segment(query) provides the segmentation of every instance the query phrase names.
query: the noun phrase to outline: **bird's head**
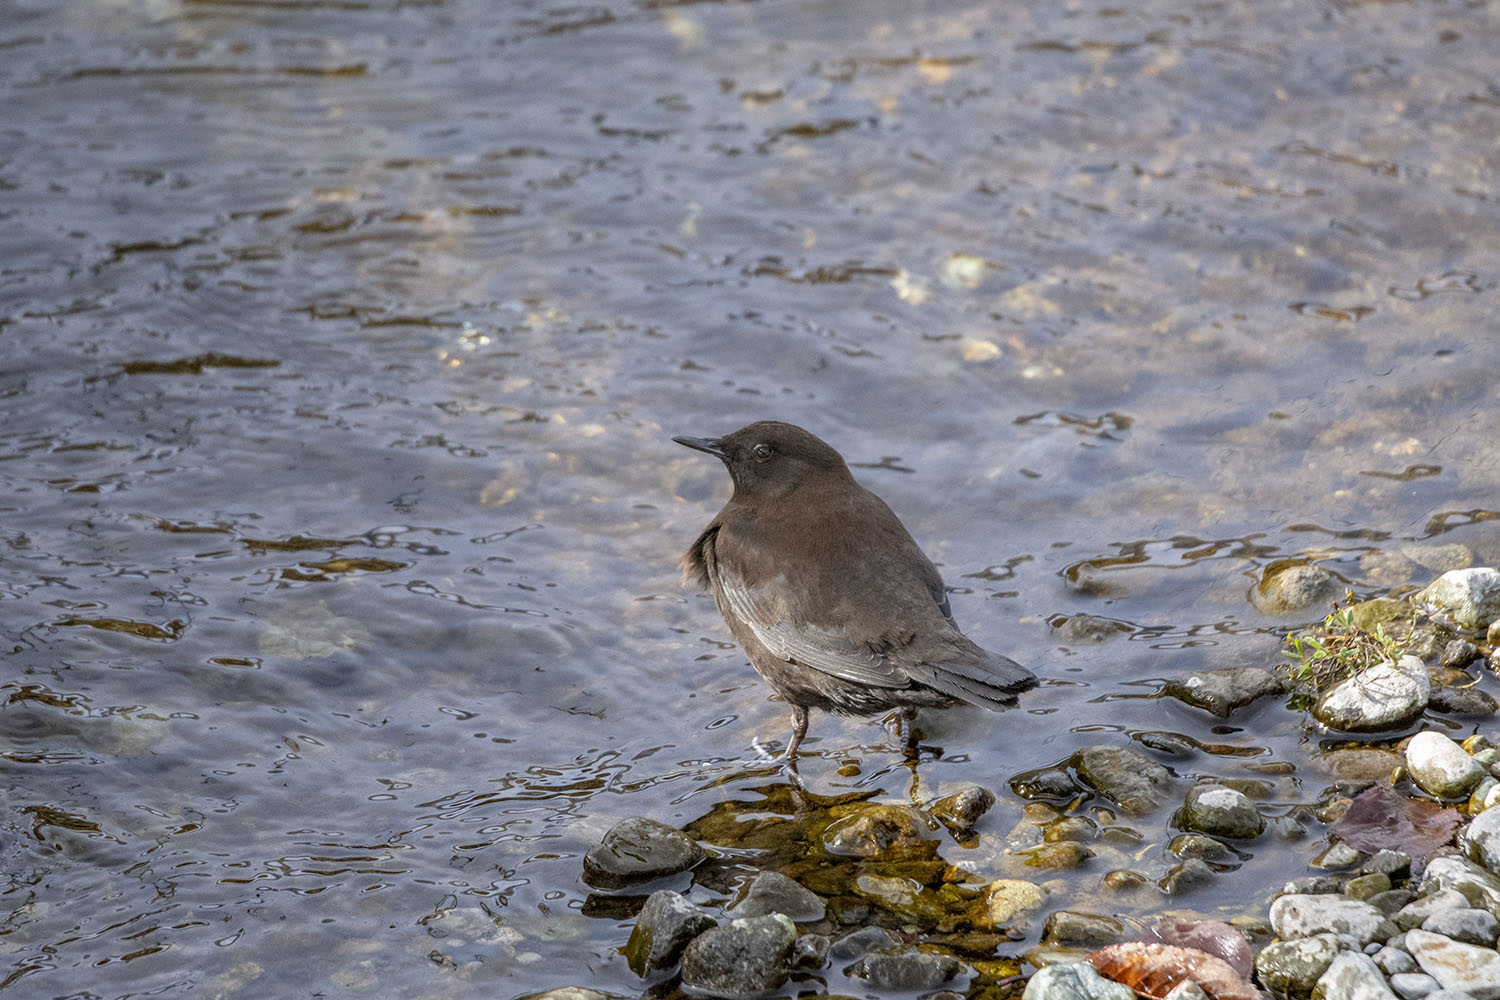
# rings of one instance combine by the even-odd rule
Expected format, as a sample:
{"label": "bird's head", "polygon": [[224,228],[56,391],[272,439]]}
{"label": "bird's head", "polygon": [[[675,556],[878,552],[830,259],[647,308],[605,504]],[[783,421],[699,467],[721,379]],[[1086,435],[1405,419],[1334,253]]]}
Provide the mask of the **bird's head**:
{"label": "bird's head", "polygon": [[774,421],[760,421],[720,438],[673,437],[676,442],[720,458],[727,466],[735,486],[735,497],[742,499],[769,499],[787,494],[804,485],[822,480],[848,480],[852,478],[844,461],[838,452],[810,432],[791,424]]}

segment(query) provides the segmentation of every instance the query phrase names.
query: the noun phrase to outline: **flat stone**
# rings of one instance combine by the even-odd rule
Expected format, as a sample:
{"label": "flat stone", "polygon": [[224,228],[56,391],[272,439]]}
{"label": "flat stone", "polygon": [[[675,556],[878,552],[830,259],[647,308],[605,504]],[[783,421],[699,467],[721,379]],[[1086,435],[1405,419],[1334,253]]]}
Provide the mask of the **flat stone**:
{"label": "flat stone", "polygon": [[1401,764],[1401,757],[1393,751],[1379,749],[1341,749],[1320,753],[1313,758],[1314,765],[1338,781],[1359,785],[1366,785],[1387,779],[1395,768]]}
{"label": "flat stone", "polygon": [[756,875],[749,883],[740,899],[730,907],[730,913],[736,918],[759,916],[771,913],[781,913],[796,921],[814,921],[822,919],[825,913],[825,906],[821,898],[792,879],[778,872],[764,871]]}
{"label": "flat stone", "polygon": [[924,842],[937,840],[938,824],[924,813],[910,806],[890,804],[876,804],[832,824],[824,833],[824,846],[833,854],[857,857],[876,857],[914,847]]}
{"label": "flat stone", "polygon": [[597,888],[614,889],[686,871],[704,860],[706,853],[694,840],[679,830],[653,819],[633,817],[620,821],[604,835],[601,843],[588,851],[583,864],[585,882]]}
{"label": "flat stone", "polygon": [[1422,544],[1415,543],[1403,546],[1399,550],[1400,554],[1427,569],[1441,573],[1471,566],[1474,559],[1473,551],[1467,546],[1460,543],[1434,544]]}
{"label": "flat stone", "polygon": [[1314,1000],[1399,1000],[1389,988],[1383,975],[1370,957],[1359,952],[1345,951],[1338,954],[1315,986],[1312,995]]}
{"label": "flat stone", "polygon": [[1493,1000],[1500,997],[1500,953],[1492,947],[1486,948],[1457,942],[1443,936],[1420,930],[1410,930],[1406,936],[1407,946],[1423,971],[1435,978],[1443,988],[1461,990],[1478,1000]]}
{"label": "flat stone", "polygon": [[1236,710],[1263,697],[1283,693],[1283,683],[1274,671],[1259,667],[1244,666],[1201,671],[1170,682],[1163,688],[1163,694],[1225,719]]}
{"label": "flat stone", "polygon": [[1293,894],[1279,897],[1270,905],[1270,920],[1277,936],[1284,940],[1292,940],[1326,932],[1347,935],[1356,939],[1361,947],[1377,939],[1382,940],[1396,932],[1396,927],[1378,910],[1366,903],[1341,896]]}
{"label": "flat stone", "polygon": [[1443,734],[1431,731],[1423,731],[1412,737],[1407,746],[1406,755],[1407,768],[1414,783],[1424,791],[1438,798],[1451,799],[1466,797],[1486,774],[1485,768],[1466,753],[1462,747]]}
{"label": "flat stone", "polygon": [[705,996],[733,997],[764,992],[780,987],[788,979],[791,950],[797,936],[795,924],[782,913],[735,920],[703,932],[687,946],[682,959],[682,981],[684,986]]}
{"label": "flat stone", "polygon": [[1387,661],[1375,665],[1335,685],[1320,697],[1312,712],[1318,721],[1332,729],[1354,733],[1381,732],[1402,729],[1419,719],[1430,697],[1431,685],[1425,666],[1416,656],[1405,655],[1396,664]]}
{"label": "flat stone", "polygon": [[1134,816],[1145,815],[1159,808],[1170,795],[1173,779],[1170,771],[1136,751],[1125,748],[1097,746],[1080,749],[1073,755],[1072,762],[1081,779],[1098,794],[1120,806],[1128,814]]}

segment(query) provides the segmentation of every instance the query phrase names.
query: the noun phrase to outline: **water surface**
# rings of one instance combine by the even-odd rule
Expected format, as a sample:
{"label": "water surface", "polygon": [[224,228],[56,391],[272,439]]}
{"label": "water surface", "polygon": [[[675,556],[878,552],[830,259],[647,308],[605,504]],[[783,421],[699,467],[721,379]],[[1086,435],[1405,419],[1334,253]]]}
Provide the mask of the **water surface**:
{"label": "water surface", "polygon": [[[1331,782],[1308,762],[1322,742],[1299,715],[1266,701],[1225,723],[1153,695],[1163,679],[1206,666],[1272,663],[1292,618],[1262,615],[1249,600],[1264,567],[1283,559],[1317,560],[1361,596],[1424,583],[1453,560],[1500,564],[1499,297],[1500,19],[1487,3],[739,3],[19,1],[0,19],[0,628],[4,629],[0,859],[0,992],[17,996],[511,996],[570,982],[632,995],[642,988],[618,954],[630,921],[580,882],[581,855],[617,819],[640,813],[683,825],[776,779],[761,757],[786,737],[786,713],[752,674],[706,597],[682,588],[673,563],[729,492],[719,465],[669,442],[773,417],[803,424],[838,447],[944,569],[956,615],[975,639],[1031,665],[1050,682],[1003,718],[964,710],[929,717],[918,794],[974,780],[1003,794],[979,847],[945,854],[983,874],[1007,873],[1006,840],[1029,829],[1006,779],[1093,743],[1141,747],[1164,731],[1200,744],[1160,758],[1182,776],[1277,777],[1265,812],[1303,816]],[[1187,900],[1100,901],[1100,876],[1114,866],[1162,873],[1171,810],[1137,823],[1143,846],[1050,877],[1051,907],[1245,914],[1322,846],[1323,829],[1255,844],[1244,866]],[[897,740],[876,722],[816,718],[801,774],[819,794],[875,789],[890,802],[913,793]],[[1117,639],[1083,644],[1059,625],[1082,613],[1117,621]]]}

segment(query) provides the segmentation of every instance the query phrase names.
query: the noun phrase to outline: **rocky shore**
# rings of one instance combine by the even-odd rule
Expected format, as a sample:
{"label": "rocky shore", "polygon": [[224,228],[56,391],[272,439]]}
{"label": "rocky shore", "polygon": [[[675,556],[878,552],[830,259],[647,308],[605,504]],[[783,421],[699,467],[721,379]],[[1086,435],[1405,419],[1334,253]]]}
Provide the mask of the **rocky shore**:
{"label": "rocky shore", "polygon": [[[1480,730],[1457,742],[1432,719],[1472,730],[1496,713],[1496,701],[1476,686],[1484,671],[1500,671],[1500,570],[1469,567],[1444,574],[1419,593],[1354,603],[1293,638],[1290,669],[1248,665],[1171,679],[1158,693],[1226,719],[1264,697],[1286,698],[1344,744],[1319,756],[1330,789],[1314,806],[1292,811],[1266,809],[1288,768],[1268,765],[1263,777],[1186,781],[1139,748],[1109,744],[1082,747],[1063,762],[1011,776],[1007,790],[962,785],[924,802],[875,802],[875,792],[823,797],[786,783],[766,784],[749,800],[722,802],[681,830],[642,816],[620,821],[584,859],[584,879],[599,892],[600,909],[634,921],[622,951],[649,998],[825,995],[835,974],[867,994],[1041,1000],[1102,1000],[1282,997],[1322,1000],[1486,1000],[1500,993],[1500,747]],[[1327,845],[1273,897],[1228,923],[1167,915],[1174,898],[1214,885],[1240,865],[1248,845],[1303,838],[1313,826],[1327,831]],[[1023,827],[1003,851],[961,867],[943,859],[943,845],[974,845],[1000,794],[1024,799]],[[1261,601],[1324,600],[1328,588],[1312,566],[1291,566],[1289,579],[1262,581]],[[1051,877],[1087,863],[1105,869],[1097,896],[1064,898]],[[1160,900],[1159,918],[1126,922],[1111,916],[1111,900]],[[1149,872],[1135,862],[1146,845],[1160,842],[1173,863]],[[533,997],[575,1000],[611,996],[581,983]],[[1163,733],[1137,740],[1168,757],[1186,737]],[[1040,942],[1018,951],[1035,922],[1041,922]]]}

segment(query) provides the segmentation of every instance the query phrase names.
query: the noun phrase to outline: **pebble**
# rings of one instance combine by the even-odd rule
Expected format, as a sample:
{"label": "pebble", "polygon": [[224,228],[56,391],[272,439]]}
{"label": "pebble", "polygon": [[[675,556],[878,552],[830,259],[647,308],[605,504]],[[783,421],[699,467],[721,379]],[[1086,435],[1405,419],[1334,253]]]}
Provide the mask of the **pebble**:
{"label": "pebble", "polygon": [[1461,893],[1453,889],[1441,889],[1415,900],[1400,910],[1393,916],[1393,921],[1401,931],[1419,927],[1431,916],[1441,911],[1455,909],[1467,909],[1470,905],[1468,899]]}
{"label": "pebble", "polygon": [[1444,910],[1434,913],[1421,923],[1421,929],[1426,932],[1438,934],[1460,942],[1491,948],[1495,947],[1497,936],[1500,932],[1500,920],[1487,911],[1465,907]]}
{"label": "pebble", "polygon": [[1333,686],[1319,698],[1313,709],[1314,717],[1331,729],[1360,733],[1389,731],[1402,729],[1419,719],[1430,698],[1431,682],[1422,660],[1407,654],[1394,663],[1387,661],[1375,665]]}
{"label": "pebble", "polygon": [[1022,995],[1023,1000],[1137,1000],[1137,994],[1129,986],[1103,978],[1094,967],[1085,963],[1066,963],[1047,966],[1041,969],[1030,978]]}
{"label": "pebble", "polygon": [[994,793],[976,784],[970,784],[959,790],[939,798],[929,806],[928,811],[958,837],[973,831],[978,821],[997,801]]}
{"label": "pebble", "polygon": [[1284,995],[1307,996],[1339,952],[1345,950],[1351,942],[1333,933],[1324,932],[1297,939],[1276,941],[1263,948],[1255,959],[1255,970],[1262,984]]}
{"label": "pebble", "polygon": [[1493,947],[1485,948],[1453,941],[1445,937],[1420,930],[1407,931],[1406,942],[1414,957],[1424,972],[1432,976],[1444,989],[1454,989],[1466,991],[1477,1000],[1493,1000],[1500,997],[1500,954]]}
{"label": "pebble", "polygon": [[760,916],[771,913],[781,913],[796,921],[810,922],[822,919],[826,909],[821,898],[792,879],[776,871],[762,871],[749,881],[741,898],[731,906],[729,912],[736,918]]}
{"label": "pebble", "polygon": [[1291,894],[1278,897],[1270,906],[1270,919],[1276,935],[1284,940],[1296,939],[1324,932],[1348,935],[1356,939],[1361,947],[1371,941],[1390,937],[1396,930],[1389,919],[1368,903],[1332,895]]}
{"label": "pebble", "polygon": [[583,864],[585,881],[598,888],[614,889],[686,871],[704,860],[707,854],[692,838],[665,823],[645,817],[631,817],[619,822],[606,833],[600,843],[587,852]]}
{"label": "pebble", "polygon": [[702,994],[717,996],[751,994],[772,990],[782,985],[789,977],[789,959],[797,933],[794,923],[784,914],[769,915],[738,919],[706,931],[695,938],[686,948],[681,963],[683,985]]}
{"label": "pebble", "polygon": [[1432,993],[1441,988],[1437,980],[1423,973],[1399,973],[1390,977],[1389,983],[1392,990],[1403,1000],[1418,1000]]}
{"label": "pebble", "polygon": [[660,890],[650,895],[641,910],[624,951],[629,967],[638,975],[645,975],[652,970],[668,968],[676,964],[686,946],[695,937],[719,922],[709,910],[694,904],[675,891]]}
{"label": "pebble", "polygon": [[1194,786],[1188,791],[1180,817],[1181,825],[1186,829],[1216,837],[1245,840],[1258,836],[1265,829],[1265,821],[1249,798],[1238,790],[1217,784],[1205,783]]}
{"label": "pebble", "polygon": [[1469,826],[1459,834],[1458,845],[1468,858],[1490,871],[1500,871],[1500,810],[1486,809],[1473,819]]}
{"label": "pebble", "polygon": [[1431,731],[1423,731],[1412,737],[1406,748],[1406,764],[1412,780],[1423,790],[1436,797],[1448,799],[1466,797],[1485,775],[1485,769],[1465,752],[1463,748],[1445,735]]}
{"label": "pebble", "polygon": [[1447,616],[1462,627],[1475,629],[1484,628],[1500,616],[1500,571],[1486,566],[1448,571],[1412,598],[1414,602],[1426,605]]}
{"label": "pebble", "polygon": [[1339,953],[1318,981],[1312,993],[1314,1000],[1396,1000],[1395,994],[1389,988],[1384,977],[1371,958],[1359,952],[1345,951]]}
{"label": "pebble", "polygon": [[1058,910],[1049,915],[1043,929],[1043,943],[1051,945],[1096,948],[1122,941],[1126,938],[1124,925],[1120,921],[1101,915],[1065,910]]}
{"label": "pebble", "polygon": [[935,989],[961,973],[964,967],[962,962],[952,956],[908,949],[896,952],[871,952],[860,959],[849,969],[849,974],[864,980],[874,989],[896,991],[915,991]]}

